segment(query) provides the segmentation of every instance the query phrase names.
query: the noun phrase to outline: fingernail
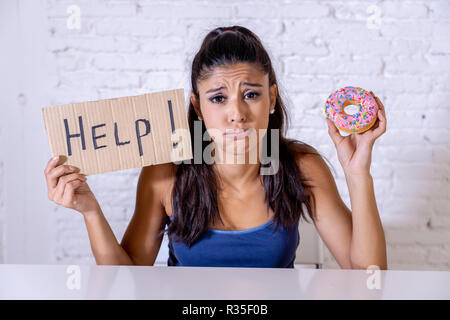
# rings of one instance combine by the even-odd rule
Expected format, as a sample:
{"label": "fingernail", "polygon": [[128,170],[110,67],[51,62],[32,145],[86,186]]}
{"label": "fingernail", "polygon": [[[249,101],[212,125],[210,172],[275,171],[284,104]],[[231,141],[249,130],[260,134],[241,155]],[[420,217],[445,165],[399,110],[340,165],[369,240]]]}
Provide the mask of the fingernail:
{"label": "fingernail", "polygon": [[57,161],[59,158],[59,156],[56,156],[52,158],[52,161]]}
{"label": "fingernail", "polygon": [[75,169],[75,167],[71,166],[69,166],[69,169],[72,171],[76,170]]}

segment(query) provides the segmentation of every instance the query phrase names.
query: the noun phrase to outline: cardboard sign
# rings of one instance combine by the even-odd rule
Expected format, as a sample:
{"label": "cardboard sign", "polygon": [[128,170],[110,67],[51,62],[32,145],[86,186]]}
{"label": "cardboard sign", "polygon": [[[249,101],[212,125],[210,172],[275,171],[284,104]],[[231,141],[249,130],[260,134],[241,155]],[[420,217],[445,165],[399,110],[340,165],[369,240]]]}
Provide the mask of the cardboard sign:
{"label": "cardboard sign", "polygon": [[45,126],[49,139],[52,156],[61,155],[66,156],[67,160],[64,164],[72,165],[79,168],[81,173],[87,175],[185,160],[192,159],[191,143],[185,106],[183,89],[177,89],[141,95],[71,104],[42,108]]}

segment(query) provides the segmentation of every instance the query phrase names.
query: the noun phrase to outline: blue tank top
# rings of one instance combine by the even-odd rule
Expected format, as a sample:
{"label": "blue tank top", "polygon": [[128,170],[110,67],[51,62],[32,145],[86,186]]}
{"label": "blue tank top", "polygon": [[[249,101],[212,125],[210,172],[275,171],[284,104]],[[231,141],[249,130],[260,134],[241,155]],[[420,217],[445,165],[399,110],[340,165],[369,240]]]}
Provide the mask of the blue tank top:
{"label": "blue tank top", "polygon": [[175,241],[169,238],[169,251],[168,266],[194,266],[217,267],[249,267],[272,268],[294,268],[294,262],[296,255],[296,250],[299,244],[300,238],[298,230],[298,224],[293,228],[287,229],[280,225],[275,233],[275,221],[272,219],[262,225],[249,229],[233,231],[213,229],[209,228],[206,233],[195,242],[190,248],[182,242]]}

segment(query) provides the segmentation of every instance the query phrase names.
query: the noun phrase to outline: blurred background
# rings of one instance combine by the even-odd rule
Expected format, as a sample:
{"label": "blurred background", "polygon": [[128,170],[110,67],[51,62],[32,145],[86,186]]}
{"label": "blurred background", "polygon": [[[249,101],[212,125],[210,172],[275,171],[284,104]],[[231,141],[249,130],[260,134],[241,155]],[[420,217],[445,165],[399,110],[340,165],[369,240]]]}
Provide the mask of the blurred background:
{"label": "blurred background", "polygon": [[[323,108],[328,95],[336,89],[350,85],[373,91],[386,106],[388,131],[375,142],[371,169],[377,202],[386,237],[389,269],[450,270],[450,0],[378,1],[281,1],[210,0],[168,1],[121,0],[68,1],[44,0],[1,0],[0,5],[0,257],[0,263],[73,264],[95,264],[83,218],[78,212],[55,205],[48,199],[43,169],[51,156],[41,109],[47,106],[141,94],[160,90],[184,88],[187,108],[190,85],[190,69],[193,58],[206,34],[215,27],[239,24],[248,28],[258,35],[271,56],[279,83],[280,93],[287,102],[291,118],[288,136],[313,145],[332,162],[339,191],[345,203],[351,209],[347,186],[324,120]],[[134,211],[137,181],[140,168],[90,176],[88,182],[97,198],[119,242]],[[339,268],[326,247],[323,268]],[[164,240],[156,262],[166,263],[168,243]]]}

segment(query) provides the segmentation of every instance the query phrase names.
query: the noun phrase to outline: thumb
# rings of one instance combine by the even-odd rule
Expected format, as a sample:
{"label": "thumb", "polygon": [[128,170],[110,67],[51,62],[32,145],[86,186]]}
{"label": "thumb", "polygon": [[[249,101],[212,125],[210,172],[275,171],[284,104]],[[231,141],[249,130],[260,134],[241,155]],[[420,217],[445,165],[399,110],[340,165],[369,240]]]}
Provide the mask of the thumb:
{"label": "thumb", "polygon": [[328,129],[328,133],[330,136],[335,146],[337,147],[339,144],[344,138],[345,137],[342,137],[339,131],[332,121],[328,118],[325,120],[327,121]]}

